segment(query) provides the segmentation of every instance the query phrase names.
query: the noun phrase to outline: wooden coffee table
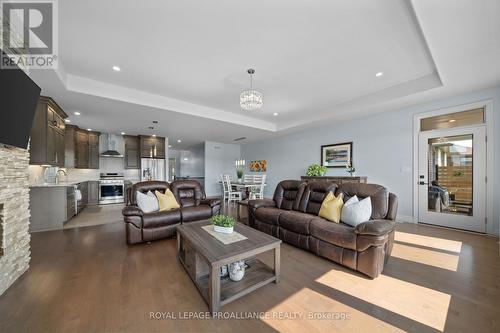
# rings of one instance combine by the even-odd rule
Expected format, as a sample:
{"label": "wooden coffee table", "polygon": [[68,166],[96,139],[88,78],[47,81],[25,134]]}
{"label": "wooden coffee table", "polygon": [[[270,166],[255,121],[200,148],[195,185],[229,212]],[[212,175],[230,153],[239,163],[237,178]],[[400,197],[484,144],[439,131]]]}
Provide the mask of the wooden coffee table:
{"label": "wooden coffee table", "polygon": [[[281,240],[237,222],[233,229],[248,238],[231,244],[224,244],[204,230],[202,226],[211,225],[211,220],[206,221],[186,223],[177,227],[178,257],[181,263],[207,303],[211,314],[219,311],[220,307],[233,301],[271,282],[279,283],[280,267],[280,248]],[[220,278],[220,267],[244,259],[248,265],[242,280],[235,282],[230,280],[229,277]],[[269,267],[255,257],[258,253],[274,250],[274,268]]]}

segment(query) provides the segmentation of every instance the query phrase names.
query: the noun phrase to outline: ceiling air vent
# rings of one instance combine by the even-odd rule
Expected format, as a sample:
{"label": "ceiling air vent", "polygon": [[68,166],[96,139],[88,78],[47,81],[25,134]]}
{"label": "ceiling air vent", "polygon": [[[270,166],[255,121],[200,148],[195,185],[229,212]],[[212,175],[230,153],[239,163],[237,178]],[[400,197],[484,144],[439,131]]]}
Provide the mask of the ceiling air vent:
{"label": "ceiling air vent", "polygon": [[242,137],[234,139],[235,143],[237,141],[245,140],[247,138],[245,137]]}

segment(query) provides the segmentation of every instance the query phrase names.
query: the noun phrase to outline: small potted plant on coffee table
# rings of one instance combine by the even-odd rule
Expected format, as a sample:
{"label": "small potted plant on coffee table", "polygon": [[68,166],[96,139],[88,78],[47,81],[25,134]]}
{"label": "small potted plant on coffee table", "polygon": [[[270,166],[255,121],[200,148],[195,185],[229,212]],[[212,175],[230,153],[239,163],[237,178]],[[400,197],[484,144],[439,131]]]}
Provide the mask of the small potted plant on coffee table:
{"label": "small potted plant on coffee table", "polygon": [[235,219],[232,217],[224,215],[216,215],[212,217],[212,222],[214,226],[214,231],[222,233],[230,234],[234,231],[233,230],[235,223]]}

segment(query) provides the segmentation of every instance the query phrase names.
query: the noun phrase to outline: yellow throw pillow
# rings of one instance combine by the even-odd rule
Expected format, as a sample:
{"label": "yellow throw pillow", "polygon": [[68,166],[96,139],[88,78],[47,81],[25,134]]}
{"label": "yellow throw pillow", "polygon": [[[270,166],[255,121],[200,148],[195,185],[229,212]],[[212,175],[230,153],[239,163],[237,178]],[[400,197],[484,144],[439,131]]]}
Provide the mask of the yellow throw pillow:
{"label": "yellow throw pillow", "polygon": [[158,191],[155,191],[155,194],[158,200],[159,204],[159,211],[166,211],[174,209],[180,208],[180,206],[176,200],[176,199],[170,189],[166,189],[165,195]]}
{"label": "yellow throw pillow", "polygon": [[339,223],[340,221],[343,204],[343,194],[341,193],[336,198],[333,193],[334,192],[329,192],[329,193],[324,200],[322,204],[319,212],[319,216],[333,222]]}

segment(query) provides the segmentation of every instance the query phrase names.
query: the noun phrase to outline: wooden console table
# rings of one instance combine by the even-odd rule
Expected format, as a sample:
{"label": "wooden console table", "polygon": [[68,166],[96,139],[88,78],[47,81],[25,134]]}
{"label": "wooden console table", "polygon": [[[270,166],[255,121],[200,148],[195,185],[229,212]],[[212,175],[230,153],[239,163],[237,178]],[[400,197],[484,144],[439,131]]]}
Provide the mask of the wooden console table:
{"label": "wooden console table", "polygon": [[301,176],[301,180],[304,181],[326,181],[335,183],[339,185],[343,184],[344,183],[367,183],[367,177],[365,176],[356,176],[352,177],[348,176]]}

